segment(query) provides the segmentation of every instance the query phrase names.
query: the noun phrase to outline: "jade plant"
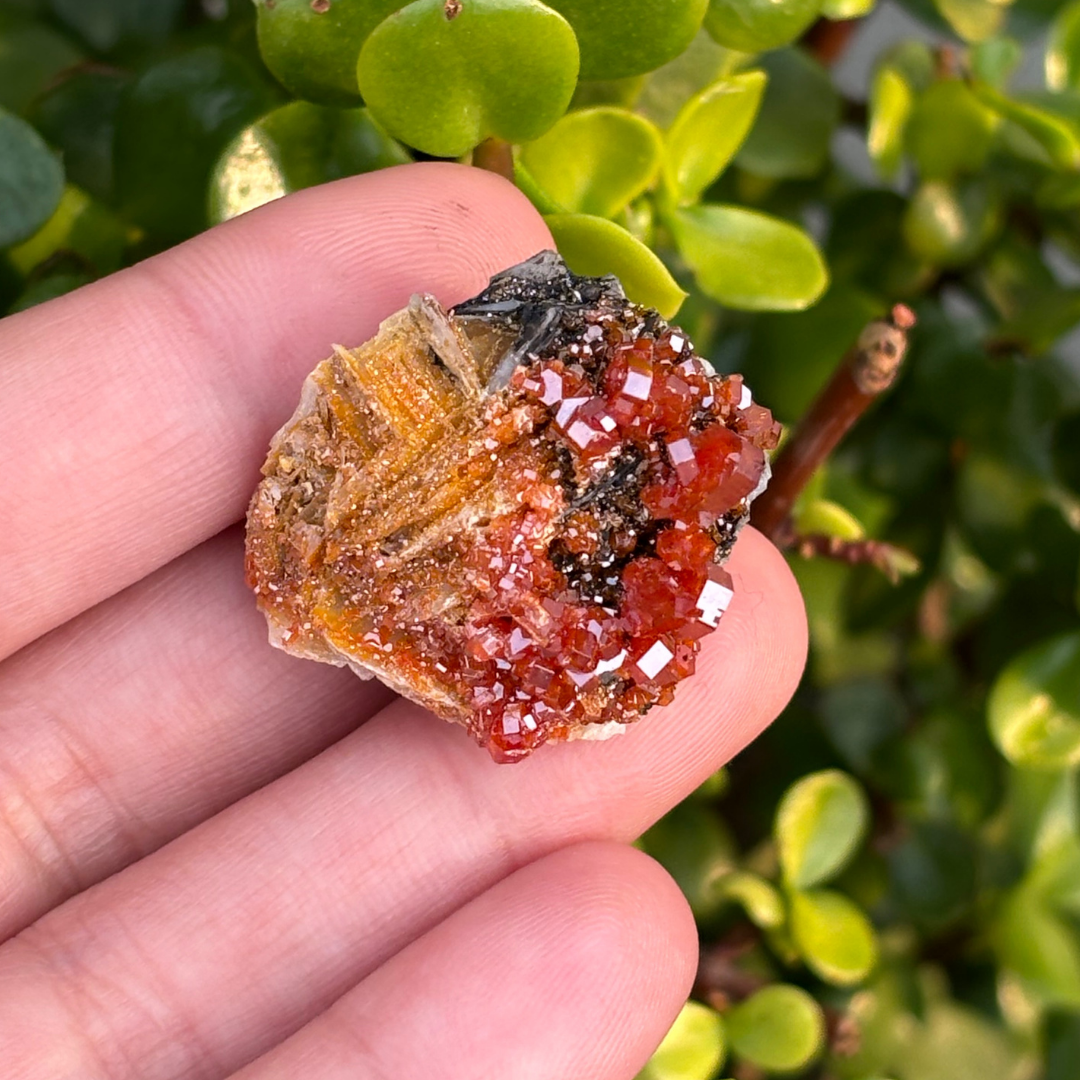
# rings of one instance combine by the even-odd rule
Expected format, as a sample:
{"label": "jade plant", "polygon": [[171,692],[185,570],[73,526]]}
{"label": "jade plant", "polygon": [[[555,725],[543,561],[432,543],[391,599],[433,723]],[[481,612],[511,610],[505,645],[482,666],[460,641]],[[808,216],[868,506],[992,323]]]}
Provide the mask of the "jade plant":
{"label": "jade plant", "polygon": [[0,311],[14,312],[61,294],[280,196],[344,176],[437,157],[500,172],[534,202],[574,271],[619,274],[630,296],[680,323],[719,370],[740,372],[789,430],[754,522],[787,551],[807,603],[813,649],[803,687],[771,730],[639,840],[679,881],[697,917],[703,953],[693,996],[641,1076],[656,1080],[795,1075],[831,1080],[1067,1080],[1080,1054],[1080,374],[1074,330],[1080,322],[1080,0],[902,0],[912,35],[883,41],[874,0],[209,0],[8,0],[0,4]]}

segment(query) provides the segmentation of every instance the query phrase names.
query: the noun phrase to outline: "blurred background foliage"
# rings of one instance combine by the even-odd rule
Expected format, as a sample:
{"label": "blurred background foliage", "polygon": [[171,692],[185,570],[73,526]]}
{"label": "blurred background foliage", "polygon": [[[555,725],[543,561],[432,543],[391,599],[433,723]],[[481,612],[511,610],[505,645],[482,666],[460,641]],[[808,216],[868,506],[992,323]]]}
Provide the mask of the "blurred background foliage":
{"label": "blurred background foliage", "polygon": [[[796,425],[865,322],[903,300],[919,318],[900,383],[867,415],[800,497],[791,531],[836,538],[855,561],[790,556],[808,604],[813,654],[794,703],[767,733],[640,841],[673,873],[691,902],[702,934],[702,963],[696,992],[642,1077],[681,1080],[784,1074],[842,1080],[1072,1080],[1080,1066],[1080,384],[1080,0],[549,0],[257,0],[0,0],[0,310],[15,312],[68,291],[271,199],[339,177],[435,156],[474,160],[509,174],[546,215],[566,259],[580,272],[619,272],[632,297],[675,315],[720,370],[739,370],[783,422]],[[867,537],[895,545],[894,583],[856,556]]]}

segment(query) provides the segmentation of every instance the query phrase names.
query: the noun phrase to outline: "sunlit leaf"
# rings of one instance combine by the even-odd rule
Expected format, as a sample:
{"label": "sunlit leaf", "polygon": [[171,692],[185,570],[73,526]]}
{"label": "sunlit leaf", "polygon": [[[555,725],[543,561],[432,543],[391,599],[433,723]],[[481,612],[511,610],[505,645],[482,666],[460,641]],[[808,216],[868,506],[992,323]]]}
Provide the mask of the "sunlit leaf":
{"label": "sunlit leaf", "polygon": [[1014,763],[1030,767],[1056,769],[1080,763],[1080,633],[1068,633],[1043,642],[1023,652],[1007,665],[994,683],[988,703],[989,729],[1001,751]]}
{"label": "sunlit leaf", "polygon": [[959,36],[970,42],[980,42],[994,35],[1002,26],[1008,5],[1000,0],[934,0],[935,5],[940,13]]}
{"label": "sunlit leaf", "polygon": [[870,13],[876,5],[876,0],[824,0],[821,7],[821,16],[830,20],[839,21],[861,18]]}
{"label": "sunlit leaf", "polygon": [[723,1019],[715,1011],[697,1002],[688,1000],[666,1036],[636,1080],[712,1080],[726,1055],[726,1039]]}
{"label": "sunlit leaf", "polygon": [[676,201],[683,204],[697,201],[705,190],[723,171],[745,139],[754,122],[766,84],[765,72],[756,70],[741,73],[716,82],[686,103],[667,134],[664,172],[667,186]]}
{"label": "sunlit leaf", "polygon": [[659,170],[662,153],[662,138],[658,130],[647,120],[627,110],[613,107],[600,107],[572,112],[561,118],[549,132],[521,148],[521,164],[552,202],[568,212],[583,213],[612,218],[652,184]]}
{"label": "sunlit leaf", "polygon": [[824,1017],[820,1007],[807,992],[795,986],[776,984],[764,988],[726,1012],[724,1018],[732,1051],[765,1071],[788,1072],[803,1068],[816,1058],[822,1049],[825,1033]]}
{"label": "sunlit leaf", "polygon": [[580,214],[555,214],[544,217],[560,251],[570,267],[578,274],[597,275],[613,273],[620,279],[629,298],[638,303],[655,308],[666,318],[673,318],[686,295],[654,252],[617,224],[595,216]]}
{"label": "sunlit leaf", "polygon": [[985,104],[1023,131],[1044,155],[1049,163],[1074,170],[1080,169],[1080,131],[1066,118],[1057,114],[1043,104],[1009,98],[991,87],[984,85],[975,85],[975,92]]}
{"label": "sunlit leaf", "polygon": [[1074,0],[1062,7],[1052,25],[1045,53],[1045,69],[1047,86],[1052,90],[1080,89],[1080,0]]}
{"label": "sunlit leaf", "polygon": [[826,770],[805,776],[786,791],[778,806],[774,827],[782,870],[787,884],[794,888],[805,889],[826,881],[839,872],[855,852],[867,829],[869,814],[866,798],[860,786],[848,775],[839,770]]}
{"label": "sunlit leaf", "polygon": [[915,191],[904,217],[903,232],[908,246],[915,255],[936,266],[949,267],[960,266],[973,260],[992,238],[1000,222],[1000,204],[994,192],[982,182],[974,180],[957,184],[940,181],[926,181]]}
{"label": "sunlit leaf", "polygon": [[703,205],[676,211],[669,220],[680,252],[693,270],[703,293],[730,307],[751,310],[802,310],[816,301],[828,285],[828,272],[818,249],[809,236],[799,228],[771,216],[729,205]]}
{"label": "sunlit leaf", "polygon": [[997,115],[978,100],[966,84],[958,80],[943,80],[932,85],[918,98],[907,125],[906,145],[922,178],[926,180],[951,179],[960,174],[977,172],[982,168],[990,151],[998,121]]}
{"label": "sunlit leaf", "polygon": [[828,890],[813,890],[793,893],[790,899],[790,928],[793,939],[808,967],[823,980],[838,986],[854,985],[864,980],[877,962],[877,945],[872,926],[860,908],[841,893]]}
{"label": "sunlit leaf", "polygon": [[904,132],[913,107],[914,98],[911,87],[898,70],[887,66],[879,69],[873,80],[869,105],[868,150],[880,173],[886,177],[893,177],[900,165],[904,147]]}
{"label": "sunlit leaf", "polygon": [[800,533],[829,536],[846,541],[856,541],[864,538],[867,532],[861,522],[849,511],[837,503],[826,499],[812,499],[799,507],[796,517],[796,525]]}
{"label": "sunlit leaf", "polygon": [[411,161],[404,149],[376,126],[365,109],[336,109],[299,101],[277,108],[243,130],[224,150],[216,165],[210,186],[210,219],[214,222],[223,221],[294,191],[343,177]]}
{"label": "sunlit leaf", "polygon": [[975,45],[971,51],[971,68],[975,78],[1000,90],[1004,90],[1012,74],[1022,61],[1024,53],[1022,45],[1013,38],[1001,36],[988,39]]}
{"label": "sunlit leaf", "polygon": [[447,19],[444,0],[416,0],[380,23],[363,44],[358,65],[359,87],[373,115],[390,133],[407,144],[434,156],[457,157],[491,136],[518,143],[538,138],[556,122],[569,105],[578,74],[578,45],[572,29],[560,15],[537,0],[469,0],[455,18]]}
{"label": "sunlit leaf", "polygon": [[716,894],[726,900],[732,901],[740,905],[752,923],[764,929],[772,929],[780,926],[785,922],[786,914],[783,898],[779,891],[772,883],[757,875],[746,871],[734,871],[718,879],[715,886]]}
{"label": "sunlit leaf", "polygon": [[0,109],[0,248],[9,246],[29,237],[49,219],[58,204],[63,193],[64,175],[60,161],[30,125],[5,110]]}

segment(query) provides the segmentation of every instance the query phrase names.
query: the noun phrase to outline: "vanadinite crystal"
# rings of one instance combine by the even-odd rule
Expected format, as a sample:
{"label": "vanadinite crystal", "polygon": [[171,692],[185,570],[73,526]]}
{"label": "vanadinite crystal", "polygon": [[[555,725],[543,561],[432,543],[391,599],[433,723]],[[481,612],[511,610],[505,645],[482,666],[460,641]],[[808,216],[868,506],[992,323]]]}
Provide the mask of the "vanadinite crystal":
{"label": "vanadinite crystal", "polygon": [[674,696],[676,684],[693,673],[701,638],[716,627],[732,596],[732,581],[722,566],[752,500],[768,479],[766,452],[777,444],[778,427],[736,376],[719,377],[656,312],[628,302],[615,278],[578,278],[550,251],[496,276],[481,295],[446,312],[426,294],[383,323],[376,338],[355,350],[339,348],[307,378],[297,412],[275,437],[248,516],[247,577],[269,622],[272,642],[290,652],[372,674],[446,719],[462,723],[498,762],[517,761],[546,741],[606,737]]}

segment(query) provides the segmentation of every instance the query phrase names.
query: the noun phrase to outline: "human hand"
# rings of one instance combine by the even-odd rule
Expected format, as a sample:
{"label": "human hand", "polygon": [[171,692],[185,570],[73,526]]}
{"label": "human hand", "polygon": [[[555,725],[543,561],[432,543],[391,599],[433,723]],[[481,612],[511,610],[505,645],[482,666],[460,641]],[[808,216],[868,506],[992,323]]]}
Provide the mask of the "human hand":
{"label": "human hand", "polygon": [[297,661],[267,646],[265,623],[243,583],[241,519],[271,434],[290,413],[303,377],[335,342],[360,343],[415,290],[431,291],[448,305],[480,290],[490,274],[552,244],[541,220],[515,188],[480,170],[432,164],[383,171],[290,196],[73,294],[0,322],[0,448],[6,480],[0,547],[0,736],[0,941],[0,1077],[22,1080],[337,1077],[445,1080],[633,1077],[673,1020],[693,981],[697,934],[685,903],[668,876],[626,844],[754,736],[787,702],[805,659],[805,622],[797,590],[780,555],[752,529],[742,534],[730,563],[737,596],[676,703],[612,742],[549,747],[518,766],[497,767],[457,729],[345,671]]}

